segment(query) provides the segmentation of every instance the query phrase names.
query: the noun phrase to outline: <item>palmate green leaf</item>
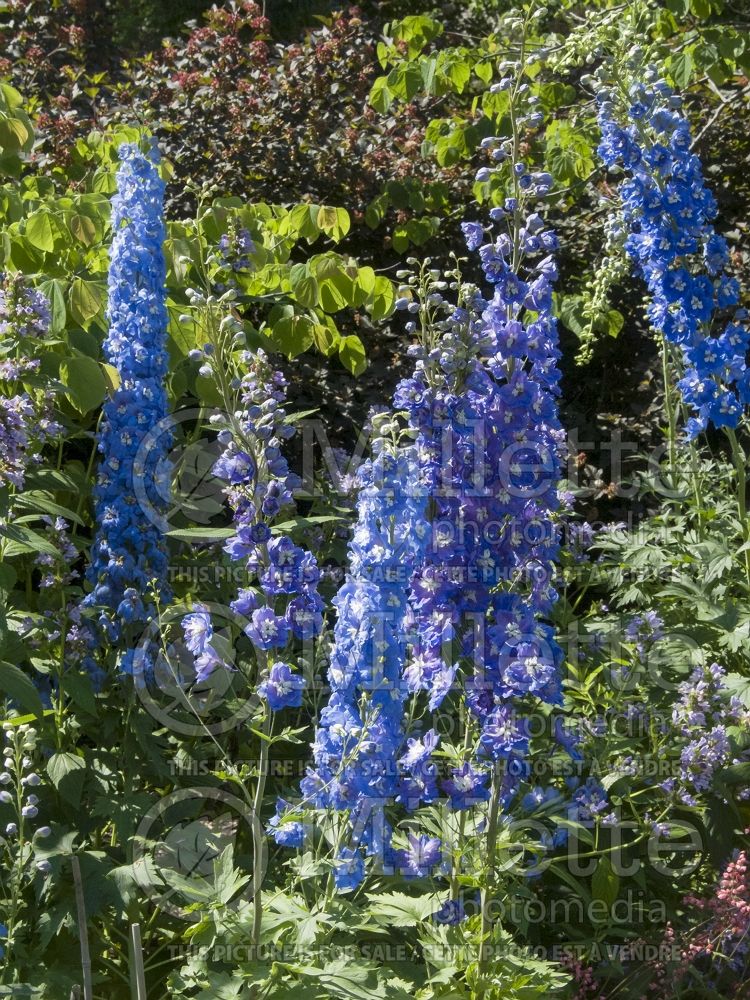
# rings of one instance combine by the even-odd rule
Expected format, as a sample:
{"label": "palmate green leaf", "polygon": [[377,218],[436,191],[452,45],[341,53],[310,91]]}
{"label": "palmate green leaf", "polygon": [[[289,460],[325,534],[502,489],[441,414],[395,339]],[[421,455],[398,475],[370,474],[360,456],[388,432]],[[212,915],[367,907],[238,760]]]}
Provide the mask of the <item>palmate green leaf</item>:
{"label": "palmate green leaf", "polygon": [[413,927],[429,918],[432,913],[439,908],[441,900],[439,894],[435,893],[419,896],[410,896],[400,892],[393,892],[386,894],[380,894],[369,897],[367,911],[368,916],[384,926],[405,927]]}
{"label": "palmate green leaf", "polygon": [[378,968],[374,964],[361,960],[356,963],[343,959],[330,961],[324,968],[310,965],[279,963],[284,968],[305,980],[313,980],[309,988],[314,989],[313,983],[318,983],[328,996],[348,998],[352,1000],[385,1000],[388,996],[384,985],[374,980]]}
{"label": "palmate green leaf", "polygon": [[43,718],[44,708],[39,693],[33,682],[18,666],[0,660],[0,692],[16,701],[22,708],[39,718]]}
{"label": "palmate green leaf", "polygon": [[227,905],[236,894],[251,880],[251,876],[243,873],[234,867],[233,846],[230,842],[213,861],[214,889],[218,902],[222,905]]}
{"label": "palmate green leaf", "polygon": [[550,171],[559,183],[568,184],[587,179],[594,170],[595,164],[592,145],[586,137],[568,121],[558,119],[549,124],[545,132],[545,156]]}

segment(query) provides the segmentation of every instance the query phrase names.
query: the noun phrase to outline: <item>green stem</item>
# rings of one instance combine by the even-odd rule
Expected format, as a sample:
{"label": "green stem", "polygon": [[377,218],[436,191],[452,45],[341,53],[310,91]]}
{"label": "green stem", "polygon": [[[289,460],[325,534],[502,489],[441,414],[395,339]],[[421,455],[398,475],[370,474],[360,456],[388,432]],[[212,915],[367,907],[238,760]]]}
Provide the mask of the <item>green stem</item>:
{"label": "green stem", "polygon": [[263,852],[265,845],[265,839],[260,821],[268,767],[270,726],[271,722],[271,711],[267,707],[261,726],[262,735],[259,756],[259,770],[253,803],[253,878],[252,882],[253,892],[253,917],[251,938],[253,955],[257,957],[260,941],[262,921],[262,905],[261,890],[263,878]]}
{"label": "green stem", "polygon": [[[746,457],[739,443],[734,428],[725,428],[731,447],[736,473],[737,503],[743,541],[746,546],[750,541],[750,525],[747,514],[747,500],[746,496],[747,484]],[[747,582],[750,588],[750,548],[745,548],[744,559]]]}
{"label": "green stem", "polygon": [[662,353],[662,369],[664,389],[665,409],[668,425],[669,472],[669,484],[674,489],[677,464],[677,449],[676,445],[677,431],[677,416],[672,394],[669,367],[668,346],[666,340],[662,335],[661,339]]}
{"label": "green stem", "polygon": [[486,975],[491,951],[489,940],[492,929],[492,919],[489,911],[493,896],[495,876],[496,847],[502,777],[499,765],[496,764],[493,773],[492,788],[489,809],[487,836],[487,859],[486,880],[481,895],[481,921],[480,946],[478,964],[478,972],[480,980]]}

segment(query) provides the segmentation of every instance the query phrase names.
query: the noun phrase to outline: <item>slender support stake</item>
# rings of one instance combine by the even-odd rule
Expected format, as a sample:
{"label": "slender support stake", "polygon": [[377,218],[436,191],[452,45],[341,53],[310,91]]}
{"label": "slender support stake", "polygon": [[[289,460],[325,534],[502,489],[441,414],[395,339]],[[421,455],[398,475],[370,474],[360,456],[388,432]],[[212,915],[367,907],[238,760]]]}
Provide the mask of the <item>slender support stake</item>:
{"label": "slender support stake", "polygon": [[83,981],[84,1000],[93,1000],[91,961],[89,947],[87,923],[82,879],[79,860],[77,856],[73,855],[71,860],[74,884],[80,945]]}
{"label": "slender support stake", "polygon": [[135,978],[137,1000],[147,1000],[145,973],[140,928],[138,922],[131,924],[131,938],[132,944],[131,957],[134,964]]}

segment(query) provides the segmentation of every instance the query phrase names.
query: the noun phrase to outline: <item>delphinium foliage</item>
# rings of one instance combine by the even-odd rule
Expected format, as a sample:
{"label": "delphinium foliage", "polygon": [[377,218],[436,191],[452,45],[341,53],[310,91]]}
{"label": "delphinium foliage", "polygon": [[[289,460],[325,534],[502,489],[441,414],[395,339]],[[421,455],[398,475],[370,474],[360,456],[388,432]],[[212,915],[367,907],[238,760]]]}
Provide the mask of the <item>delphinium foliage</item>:
{"label": "delphinium foliage", "polygon": [[112,635],[116,635],[118,624],[145,620],[152,593],[164,589],[167,560],[159,525],[144,512],[144,499],[159,511],[166,503],[164,492],[169,473],[163,461],[168,439],[160,437],[161,448],[142,449],[143,441],[168,414],[165,380],[167,371],[164,240],[163,197],[164,185],[157,171],[158,155],[155,148],[145,154],[134,144],[121,146],[117,176],[118,190],[112,205],[113,240],[109,273],[108,332],[104,347],[105,360],[115,369],[119,383],[104,405],[98,446],[102,457],[95,494],[97,529],[88,576],[93,589],[86,603],[106,608],[114,618]]}

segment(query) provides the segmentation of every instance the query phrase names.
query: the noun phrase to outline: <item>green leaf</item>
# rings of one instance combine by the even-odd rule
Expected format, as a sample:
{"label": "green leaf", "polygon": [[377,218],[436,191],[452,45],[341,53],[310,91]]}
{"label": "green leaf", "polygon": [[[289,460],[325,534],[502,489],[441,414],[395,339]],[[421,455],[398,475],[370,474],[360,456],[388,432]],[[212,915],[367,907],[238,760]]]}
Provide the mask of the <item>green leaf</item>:
{"label": "green leaf", "polygon": [[340,270],[323,280],[320,284],[320,303],[323,310],[328,313],[337,312],[353,303],[355,296],[354,281],[346,274]]}
{"label": "green leaf", "polygon": [[101,367],[105,380],[107,392],[111,395],[115,393],[119,388],[121,384],[121,377],[119,371],[113,366],[107,363],[100,362]]}
{"label": "green leaf", "polygon": [[0,563],[0,595],[3,599],[3,601],[7,601],[7,595],[11,592],[17,581],[17,574],[13,567],[7,563]]}
{"label": "green leaf", "polygon": [[0,112],[0,148],[5,153],[17,154],[29,148],[33,141],[33,129],[29,120],[25,114],[19,113],[10,116]]}
{"label": "green leaf", "polygon": [[85,778],[86,766],[85,761],[80,757],[72,753],[64,752],[59,752],[52,755],[47,764],[47,773],[51,781],[63,799],[75,807],[79,804]]}
{"label": "green leaf", "polygon": [[365,349],[359,337],[352,335],[342,338],[339,347],[339,357],[346,368],[354,375],[359,375],[366,369],[367,365]]}
{"label": "green leaf", "polygon": [[17,509],[32,511],[57,517],[61,517],[81,525],[84,523],[80,516],[73,511],[55,502],[50,494],[34,491],[27,491],[16,496],[14,501]]}
{"label": "green leaf", "polygon": [[370,104],[378,111],[382,114],[387,114],[393,102],[395,96],[388,85],[388,78],[384,76],[376,79],[371,89],[369,97]]}
{"label": "green leaf", "polygon": [[53,334],[60,334],[65,330],[67,318],[65,298],[67,283],[55,278],[41,283],[39,289],[46,297],[50,305],[51,318],[50,329]]}
{"label": "green leaf", "polygon": [[288,231],[295,234],[297,238],[303,238],[310,244],[314,242],[320,234],[320,230],[317,224],[317,216],[320,208],[316,205],[303,204],[295,206],[284,220],[285,224],[281,227],[280,232]]}
{"label": "green leaf", "polygon": [[44,252],[50,252],[54,251],[56,229],[50,212],[42,209],[27,217],[24,236],[32,246]]}
{"label": "green leaf", "polygon": [[395,292],[393,284],[389,279],[383,276],[378,276],[375,281],[373,292],[373,297],[371,311],[372,319],[376,322],[385,318],[390,315],[394,308],[395,300]]}
{"label": "green leaf", "polygon": [[314,516],[303,517],[299,516],[281,523],[274,524],[271,528],[272,534],[282,534],[289,533],[296,529],[308,529],[311,525],[315,525],[324,523],[339,522],[345,520],[344,516],[334,515],[312,515]]}
{"label": "green leaf", "polygon": [[70,219],[68,224],[71,232],[75,238],[88,247],[97,241],[97,233],[96,226],[93,220],[87,216],[78,214],[74,214]]}
{"label": "green leaf", "polygon": [[9,540],[3,547],[3,555],[5,559],[29,552],[40,552],[57,557],[59,556],[59,551],[48,539],[22,524],[14,523],[0,526],[0,536]]}
{"label": "green leaf", "polygon": [[107,290],[103,281],[85,280],[77,276],[72,282],[69,294],[69,303],[72,317],[78,323],[85,328],[89,325],[90,321],[103,310],[107,297]]}
{"label": "green leaf", "polygon": [[310,308],[314,308],[318,305],[319,293],[318,281],[310,272],[307,264],[295,264],[290,271],[290,281],[295,299],[300,305]]}
{"label": "green leaf", "polygon": [[339,242],[349,231],[351,224],[349,214],[344,208],[340,208],[327,206],[320,206],[317,217],[317,224],[321,231],[332,238],[335,242]]}
{"label": "green leaf", "polygon": [[474,66],[474,72],[481,81],[488,85],[489,85],[492,79],[493,71],[491,62],[485,59],[477,62]]}
{"label": "green leaf", "polygon": [[587,138],[568,121],[556,120],[548,124],[545,135],[546,158],[550,171],[557,180],[564,184],[569,184],[589,177],[595,166],[592,147]]}
{"label": "green leaf", "polygon": [[66,394],[74,406],[82,413],[86,413],[100,406],[104,399],[107,391],[107,382],[101,366],[98,362],[89,357],[81,356],[64,360],[60,367],[60,378],[66,388]]}
{"label": "green leaf", "polygon": [[0,95],[2,95],[2,101],[8,109],[12,111],[20,108],[23,104],[23,97],[16,89],[6,82],[0,83]]}
{"label": "green leaf", "polygon": [[283,317],[272,326],[271,338],[276,347],[288,357],[293,359],[313,345],[312,322],[307,317],[295,314]]}
{"label": "green leaf", "polygon": [[44,710],[39,693],[30,678],[16,666],[0,660],[0,691],[16,701],[22,708],[40,718],[43,716]]}
{"label": "green leaf", "polygon": [[196,348],[196,324],[192,317],[184,321],[179,318],[184,315],[189,316],[185,308],[168,299],[167,303],[168,319],[168,332],[171,340],[181,355],[186,358],[190,350]]}
{"label": "green leaf", "polygon": [[236,534],[236,529],[231,527],[194,527],[196,528],[174,529],[170,530],[164,533],[169,537],[182,541],[191,542],[217,542],[232,537]]}
{"label": "green leaf", "polygon": [[595,899],[603,901],[609,910],[619,895],[619,878],[607,856],[605,855],[599,858],[596,869],[592,878],[592,892]]}
{"label": "green leaf", "polygon": [[681,89],[686,88],[690,83],[695,67],[695,63],[693,55],[694,47],[690,46],[683,51],[671,57],[668,61],[668,72],[676,86]]}
{"label": "green leaf", "polygon": [[368,915],[372,917],[385,926],[402,927],[414,927],[429,917],[440,905],[440,900],[438,894],[415,896],[410,896],[400,892],[394,892],[386,894],[380,894],[370,897],[368,909]]}

